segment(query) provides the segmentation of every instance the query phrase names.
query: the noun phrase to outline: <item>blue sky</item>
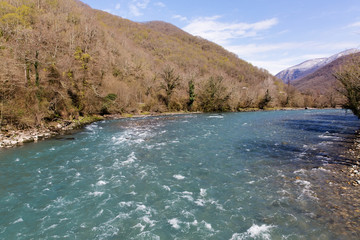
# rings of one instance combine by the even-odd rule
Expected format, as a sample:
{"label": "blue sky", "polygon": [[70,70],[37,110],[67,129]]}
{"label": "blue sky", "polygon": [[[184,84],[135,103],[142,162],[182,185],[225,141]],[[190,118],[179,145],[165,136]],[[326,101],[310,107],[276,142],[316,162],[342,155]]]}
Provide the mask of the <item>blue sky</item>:
{"label": "blue sky", "polygon": [[158,20],[169,22],[194,35],[200,36],[216,43],[256,66],[266,69],[271,73],[275,74],[284,69],[309,59],[329,56],[350,48],[360,48],[360,0],[236,0],[226,1],[184,0],[180,1],[160,0],[82,0],[94,8],[103,10],[130,20],[140,22]]}

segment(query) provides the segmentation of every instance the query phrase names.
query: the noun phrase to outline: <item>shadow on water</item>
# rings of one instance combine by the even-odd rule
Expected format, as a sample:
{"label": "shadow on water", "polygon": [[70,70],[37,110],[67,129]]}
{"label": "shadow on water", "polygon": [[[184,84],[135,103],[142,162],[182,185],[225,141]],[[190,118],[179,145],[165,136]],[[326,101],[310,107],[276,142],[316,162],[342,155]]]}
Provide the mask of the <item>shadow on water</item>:
{"label": "shadow on water", "polygon": [[[329,133],[345,133],[342,131],[347,130],[344,125],[337,125],[338,121],[335,120],[330,122],[334,122],[334,124],[329,124],[330,121],[310,120],[284,120],[285,123],[284,126],[292,129],[296,129],[300,130],[307,131],[322,133],[328,132]],[[352,133],[348,131],[348,135]]]}
{"label": "shadow on water", "polygon": [[344,152],[351,147],[354,141],[355,135],[354,123],[359,120],[351,114],[338,115],[324,114],[318,114],[315,119],[310,120],[300,119],[291,119],[283,120],[280,124],[290,129],[304,131],[303,134],[314,133],[321,146],[321,141],[329,143],[315,149],[306,150],[308,158],[317,158],[321,157],[326,159],[325,163],[348,165],[346,166],[353,165],[356,161],[356,159],[350,159]]}
{"label": "shadow on water", "polygon": [[349,127],[354,125],[354,122],[359,120],[354,115],[350,114],[339,115],[325,114],[317,114],[315,118],[311,120],[309,119],[290,119],[284,120],[281,124],[291,129],[296,129],[321,133],[327,132],[330,133],[353,134],[353,130]]}

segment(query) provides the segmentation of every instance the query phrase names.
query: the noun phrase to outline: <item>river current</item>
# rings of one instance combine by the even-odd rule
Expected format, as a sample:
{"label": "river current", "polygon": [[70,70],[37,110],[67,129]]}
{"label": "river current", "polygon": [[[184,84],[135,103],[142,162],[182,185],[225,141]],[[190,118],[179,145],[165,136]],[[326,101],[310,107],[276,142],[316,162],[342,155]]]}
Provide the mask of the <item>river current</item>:
{"label": "river current", "polygon": [[[0,150],[0,239],[228,239],[341,239],[342,233],[331,227],[332,213],[324,210],[319,197],[324,182],[318,181],[333,173],[324,167],[331,163],[344,164],[340,154],[344,149],[344,144],[360,126],[356,116],[342,110],[303,110],[243,113],[202,114],[150,117],[104,121],[91,124],[76,133],[7,150]],[[349,233],[349,239],[358,237],[360,233]]]}

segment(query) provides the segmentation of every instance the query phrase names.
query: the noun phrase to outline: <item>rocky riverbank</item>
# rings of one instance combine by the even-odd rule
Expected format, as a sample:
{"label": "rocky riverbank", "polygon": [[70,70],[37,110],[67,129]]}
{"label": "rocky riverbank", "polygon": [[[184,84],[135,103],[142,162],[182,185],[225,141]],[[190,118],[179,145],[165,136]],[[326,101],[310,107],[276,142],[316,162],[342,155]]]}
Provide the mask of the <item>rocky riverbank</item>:
{"label": "rocky riverbank", "polygon": [[[82,127],[83,126],[100,120],[109,119],[135,118],[149,116],[167,116],[185,114],[190,114],[189,112],[169,112],[167,113],[147,113],[134,115],[132,114],[118,114],[102,116],[92,116],[80,118],[79,120],[67,121],[63,121],[55,122],[43,127],[24,130],[6,129],[0,132],[0,148],[10,148],[23,145],[24,143],[35,142],[53,137],[58,135],[65,134],[71,131]],[[191,114],[199,113],[200,112],[191,112]]]}
{"label": "rocky riverbank", "polygon": [[35,142],[53,137],[57,135],[65,134],[70,131],[81,127],[87,124],[104,119],[103,117],[97,116],[93,116],[89,117],[83,117],[78,120],[68,121],[63,121],[55,122],[43,127],[23,130],[10,129],[6,129],[0,132],[0,148],[11,148],[17,146],[23,145],[24,143]]}
{"label": "rocky riverbank", "polygon": [[[318,189],[314,189],[319,199],[318,201],[324,212],[324,217],[328,212],[332,212],[331,220],[327,220],[323,222],[330,228],[344,236],[342,239],[359,239],[360,237],[360,186],[360,132],[359,132],[353,142],[345,152],[339,156],[345,161],[324,166],[324,168],[328,173],[325,179],[319,178],[317,180],[319,184]],[[320,214],[318,217],[320,221],[322,217]]]}
{"label": "rocky riverbank", "polygon": [[352,145],[347,151],[345,155],[349,160],[348,164],[341,170],[347,174],[348,179],[347,183],[350,185],[356,186],[360,186],[360,131],[356,132],[356,137]]}

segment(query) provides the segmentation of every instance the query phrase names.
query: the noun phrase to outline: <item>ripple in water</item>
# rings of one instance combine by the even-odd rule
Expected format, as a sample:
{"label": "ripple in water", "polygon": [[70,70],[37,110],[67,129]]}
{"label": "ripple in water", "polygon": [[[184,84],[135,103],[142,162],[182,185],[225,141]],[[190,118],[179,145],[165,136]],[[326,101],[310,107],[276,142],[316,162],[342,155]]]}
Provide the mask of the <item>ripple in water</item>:
{"label": "ripple in water", "polygon": [[357,239],[357,232],[332,227],[337,219],[323,209],[321,189],[328,176],[334,174],[326,168],[326,164],[341,161],[338,156],[344,140],[359,127],[356,117],[339,110],[302,111],[188,115],[105,121],[89,125],[82,131],[75,133],[71,141],[50,140],[0,152],[0,202],[1,206],[0,239],[50,239],[54,238],[105,239],[315,239],[338,239],[345,236],[349,239]]}

